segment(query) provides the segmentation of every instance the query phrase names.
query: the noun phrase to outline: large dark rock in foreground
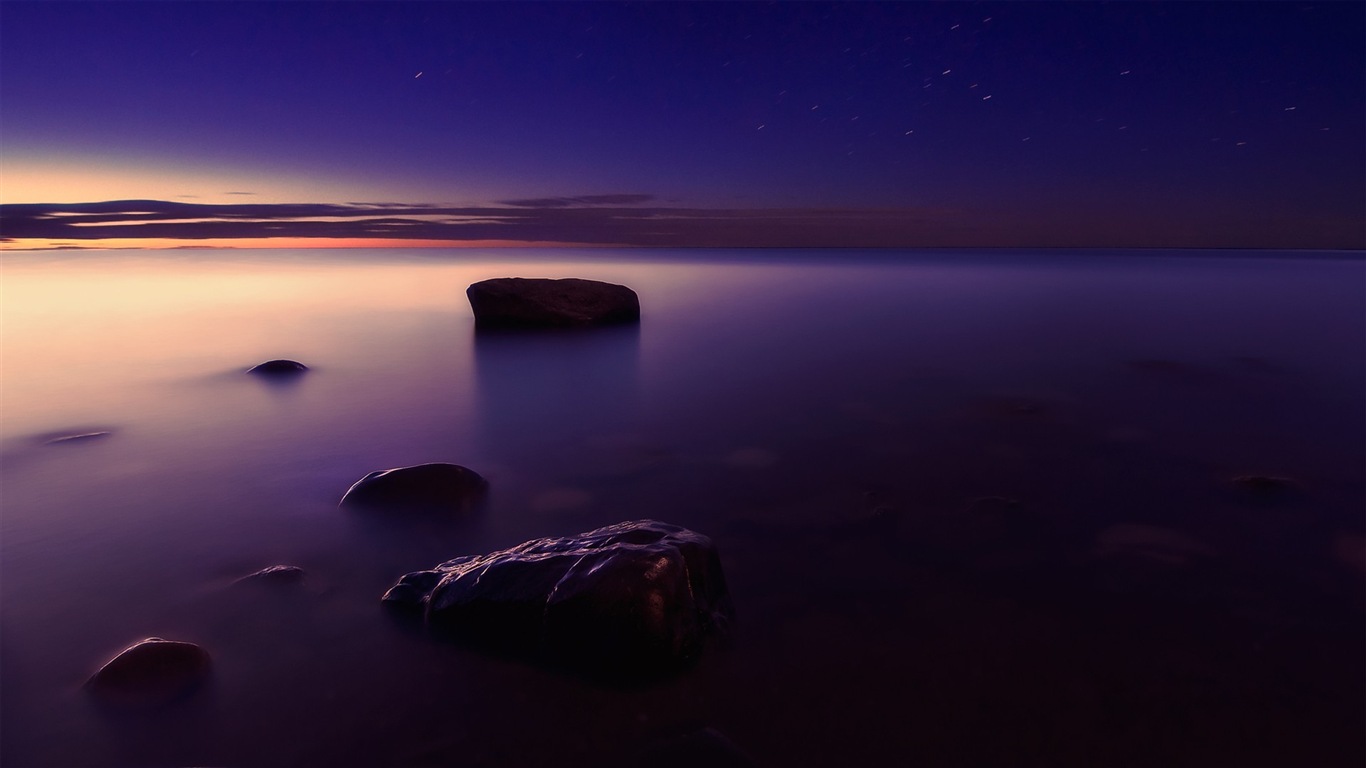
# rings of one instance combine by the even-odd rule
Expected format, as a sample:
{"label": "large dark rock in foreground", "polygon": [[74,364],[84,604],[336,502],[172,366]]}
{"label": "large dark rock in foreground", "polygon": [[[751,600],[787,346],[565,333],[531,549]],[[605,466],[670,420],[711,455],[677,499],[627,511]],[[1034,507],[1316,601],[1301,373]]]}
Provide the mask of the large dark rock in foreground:
{"label": "large dark rock in foreground", "polygon": [[340,502],[343,507],[371,509],[404,513],[441,512],[467,512],[479,506],[487,495],[488,483],[484,478],[472,470],[458,465],[446,463],[431,463],[374,472],[357,481],[345,494]]}
{"label": "large dark rock in foreground", "polygon": [[638,296],[632,289],[620,285],[576,278],[554,279],[530,278],[496,278],[472,284],[466,292],[474,313],[477,328],[551,328],[627,324],[639,322],[640,310]]}
{"label": "large dark rock in foreground", "polygon": [[648,520],[621,523],[571,537],[537,539],[506,550],[454,559],[431,570],[406,574],[382,599],[392,607],[420,611],[430,629],[456,639],[608,676],[657,674],[671,671],[700,655],[706,639],[723,635],[734,616],[719,558],[709,538],[681,527]]}
{"label": "large dark rock in foreground", "polygon": [[119,653],[88,680],[86,689],[103,702],[121,706],[138,707],[153,707],[165,705],[191,692],[207,677],[210,666],[210,655],[194,643],[167,640],[153,637],[139,642]]}

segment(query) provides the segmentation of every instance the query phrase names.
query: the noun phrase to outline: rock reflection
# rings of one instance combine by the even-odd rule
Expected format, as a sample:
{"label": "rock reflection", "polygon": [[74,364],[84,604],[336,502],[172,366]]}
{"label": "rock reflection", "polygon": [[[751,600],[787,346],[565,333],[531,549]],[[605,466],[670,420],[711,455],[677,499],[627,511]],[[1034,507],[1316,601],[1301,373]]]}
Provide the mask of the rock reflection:
{"label": "rock reflection", "polygon": [[556,449],[573,452],[592,436],[631,430],[635,420],[639,398],[639,326],[573,331],[531,332],[478,332],[474,338],[479,432],[485,454],[516,463],[520,457]]}

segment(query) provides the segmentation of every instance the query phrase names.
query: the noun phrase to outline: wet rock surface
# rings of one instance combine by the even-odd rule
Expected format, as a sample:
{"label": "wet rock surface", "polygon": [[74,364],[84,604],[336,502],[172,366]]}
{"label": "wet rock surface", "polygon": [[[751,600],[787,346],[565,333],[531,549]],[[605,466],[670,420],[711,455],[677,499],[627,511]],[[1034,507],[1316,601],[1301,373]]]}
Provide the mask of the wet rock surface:
{"label": "wet rock surface", "polygon": [[634,291],[622,285],[576,278],[553,279],[535,278],[496,278],[472,284],[467,290],[467,296],[474,314],[477,328],[484,329],[502,328],[513,329],[577,327],[638,323],[640,316],[639,298]]}
{"label": "wet rock surface", "polygon": [[344,495],[340,503],[342,507],[398,513],[415,513],[468,512],[478,507],[487,495],[488,483],[482,476],[470,469],[450,463],[429,463],[374,472],[357,481]]}
{"label": "wet rock surface", "polygon": [[247,372],[258,376],[275,377],[293,377],[308,371],[308,367],[296,361],[284,359],[277,359],[264,362],[250,368]]}
{"label": "wet rock surface", "polygon": [[86,682],[86,689],[101,702],[119,706],[146,708],[163,706],[188,695],[200,685],[208,675],[210,667],[210,655],[197,644],[151,637],[139,642],[124,650],[108,662]]}
{"label": "wet rock surface", "polygon": [[396,610],[418,612],[437,635],[483,647],[613,677],[667,673],[698,657],[709,639],[723,636],[734,616],[718,554],[708,537],[677,526],[648,520],[621,523],[570,537],[536,539],[503,551],[457,558],[429,570],[407,574],[383,596],[385,603]]}

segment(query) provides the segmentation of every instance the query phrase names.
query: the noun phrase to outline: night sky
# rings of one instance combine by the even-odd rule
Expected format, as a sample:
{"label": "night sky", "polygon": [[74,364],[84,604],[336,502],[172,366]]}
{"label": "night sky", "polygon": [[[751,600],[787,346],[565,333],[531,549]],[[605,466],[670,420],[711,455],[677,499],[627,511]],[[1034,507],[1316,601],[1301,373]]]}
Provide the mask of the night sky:
{"label": "night sky", "polygon": [[206,244],[598,244],[688,246],[1154,246],[1302,248],[1366,248],[1366,3],[585,3],[5,3],[0,8],[0,234],[6,247]]}

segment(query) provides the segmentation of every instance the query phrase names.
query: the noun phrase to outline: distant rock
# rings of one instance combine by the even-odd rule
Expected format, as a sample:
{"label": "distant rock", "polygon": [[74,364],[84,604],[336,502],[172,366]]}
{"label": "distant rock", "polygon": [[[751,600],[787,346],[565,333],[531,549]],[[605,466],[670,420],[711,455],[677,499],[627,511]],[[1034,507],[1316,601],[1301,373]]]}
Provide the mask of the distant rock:
{"label": "distant rock", "polygon": [[261,376],[276,377],[286,377],[299,375],[309,370],[307,366],[296,361],[283,359],[265,361],[251,368],[246,372]]}
{"label": "distant rock", "polygon": [[1265,499],[1270,499],[1290,495],[1298,490],[1298,484],[1292,479],[1285,477],[1261,475],[1244,475],[1233,478],[1232,482],[1238,488],[1254,496]]}
{"label": "distant rock", "polygon": [[1083,558],[1075,583],[1082,589],[1115,597],[1123,596],[1153,598],[1191,604],[1204,598],[1210,586],[1207,573],[1218,554],[1198,540],[1179,530],[1138,523],[1120,523],[1109,526],[1098,533],[1090,550]]}
{"label": "distant rock", "polygon": [[340,502],[343,507],[372,509],[396,512],[467,512],[479,506],[487,495],[488,483],[484,478],[472,470],[458,465],[446,463],[430,463],[370,473],[351,486]]}
{"label": "distant rock", "polygon": [[982,496],[970,499],[967,504],[968,510],[979,514],[990,515],[1007,515],[1012,514],[1021,509],[1021,502],[1015,498],[1000,496]]}
{"label": "distant rock", "polygon": [[708,727],[669,738],[657,740],[632,759],[623,764],[623,768],[754,768],[757,764],[754,760],[717,729]]}
{"label": "distant rock", "polygon": [[210,655],[196,644],[153,637],[136,643],[118,654],[89,679],[85,688],[100,700],[114,705],[134,707],[155,707],[165,705],[190,693],[206,679],[210,668]]}
{"label": "distant rock", "polygon": [[305,574],[304,570],[296,566],[284,565],[275,565],[260,570],[238,579],[236,583],[279,584],[291,584],[301,582]]}
{"label": "distant rock", "polygon": [[570,487],[559,487],[549,489],[536,494],[528,504],[531,509],[538,512],[556,512],[582,508],[592,503],[594,497],[582,489]]}
{"label": "distant rock", "polygon": [[624,286],[603,282],[575,278],[555,279],[531,278],[496,278],[471,284],[466,292],[479,328],[539,328],[576,327],[638,323],[640,318],[639,300],[636,292]]}
{"label": "distant rock", "polygon": [[1180,361],[1159,358],[1130,360],[1127,365],[1130,371],[1145,377],[1154,382],[1164,381],[1182,385],[1211,385],[1219,382],[1224,375],[1218,369]]}
{"label": "distant rock", "polygon": [[1232,360],[1238,367],[1247,372],[1262,374],[1273,374],[1284,373],[1285,369],[1279,364],[1257,356],[1236,356]]}
{"label": "distant rock", "polygon": [[1339,532],[1334,536],[1331,547],[1331,553],[1335,560],[1342,565],[1361,573],[1366,574],[1366,538],[1359,534],[1354,534],[1347,532]]}
{"label": "distant rock", "polygon": [[1134,558],[1149,562],[1160,563],[1172,566],[1183,566],[1193,561],[1210,555],[1211,551],[1197,540],[1178,530],[1143,524],[1119,523],[1108,527],[1098,533],[1093,550],[1094,555],[1104,558]]}
{"label": "distant rock", "polygon": [[49,445],[57,445],[88,442],[101,439],[106,438],[112,435],[111,431],[102,430],[70,434],[66,434],[45,438],[43,442]]}
{"label": "distant rock", "polygon": [[1194,369],[1188,364],[1176,361],[1164,359],[1137,359],[1128,361],[1128,365],[1132,370],[1158,374],[1189,375]]}
{"label": "distant rock", "polygon": [[382,599],[393,608],[419,611],[429,628],[442,635],[503,652],[511,652],[608,676],[652,674],[671,671],[699,655],[707,638],[723,635],[734,616],[719,558],[709,538],[681,527],[649,520],[621,523],[570,537],[537,539],[506,550],[454,559],[434,568],[405,575]]}
{"label": "distant rock", "polygon": [[764,448],[748,447],[734,450],[726,455],[724,461],[730,467],[742,469],[765,469],[773,466],[779,462],[777,454]]}

